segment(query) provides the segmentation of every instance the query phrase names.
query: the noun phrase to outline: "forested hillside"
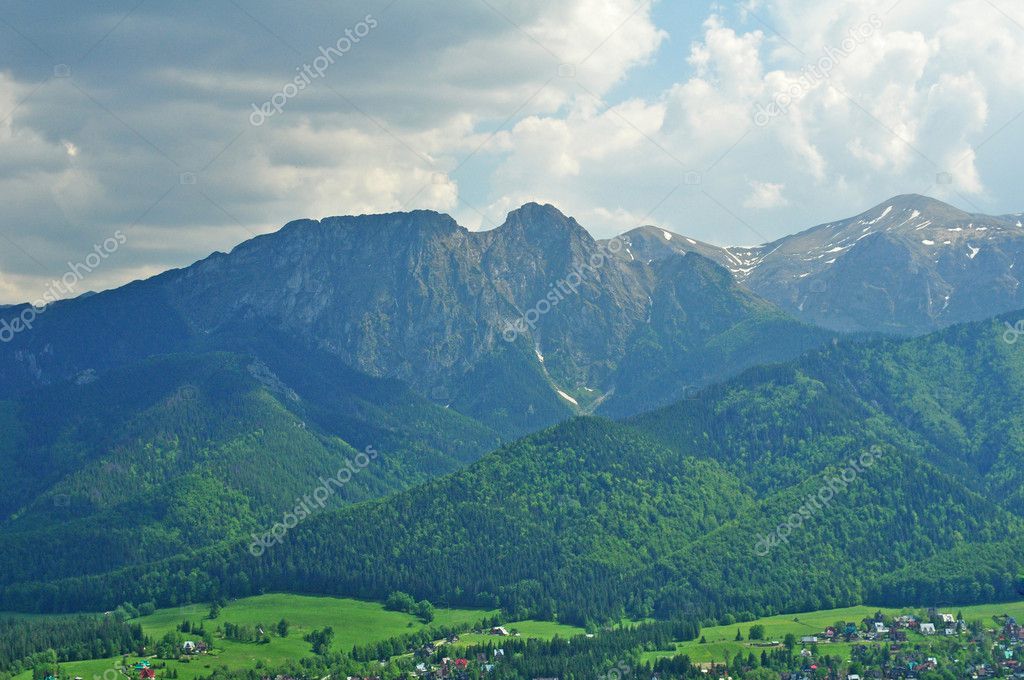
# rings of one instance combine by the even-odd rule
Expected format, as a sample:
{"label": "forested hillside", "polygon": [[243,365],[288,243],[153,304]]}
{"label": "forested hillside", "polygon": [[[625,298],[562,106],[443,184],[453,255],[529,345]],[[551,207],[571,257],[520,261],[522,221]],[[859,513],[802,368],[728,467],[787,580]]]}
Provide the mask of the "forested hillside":
{"label": "forested hillside", "polygon": [[498,442],[495,435],[473,421],[408,394],[400,385],[361,376],[326,358],[310,372],[316,354],[306,354],[301,372],[287,354],[262,354],[273,366],[243,354],[215,354],[160,357],[101,376],[83,375],[78,381],[33,392],[19,400],[0,402],[0,466],[0,532],[5,548],[0,558],[0,584],[106,571],[127,564],[147,562],[249,534],[270,525],[345,464],[369,448],[374,459],[343,485],[334,486],[325,508],[374,497],[461,467]]}
{"label": "forested hillside", "polygon": [[1007,598],[1021,591],[1019,497],[1007,492],[1021,473],[1020,439],[1024,385],[1024,353],[1003,341],[1001,320],[956,327],[921,339],[837,345],[788,365],[756,369],[666,409],[621,424],[593,418],[573,420],[497,450],[467,469],[394,495],[311,517],[256,559],[238,541],[198,553],[106,575],[35,585],[25,582],[4,589],[4,607],[69,609],[107,606],[119,598],[175,603],[188,598],[282,589],[376,597],[397,589],[441,603],[501,606],[514,613],[582,622],[649,616],[763,614],[857,603],[919,602],[923,596],[954,602]]}

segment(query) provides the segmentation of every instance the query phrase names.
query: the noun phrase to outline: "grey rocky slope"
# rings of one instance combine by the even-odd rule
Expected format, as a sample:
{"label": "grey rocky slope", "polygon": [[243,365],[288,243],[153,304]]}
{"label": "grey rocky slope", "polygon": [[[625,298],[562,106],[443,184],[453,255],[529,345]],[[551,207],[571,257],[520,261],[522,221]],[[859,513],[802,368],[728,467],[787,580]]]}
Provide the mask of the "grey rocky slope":
{"label": "grey rocky slope", "polygon": [[919,334],[962,322],[978,320],[1024,307],[1024,296],[1019,277],[1024,261],[1024,220],[1021,215],[991,216],[964,212],[942,202],[919,195],[897,196],[855,217],[821,225],[758,247],[717,247],[674,234],[658,239],[661,230],[647,227],[630,232],[625,236],[636,244],[637,257],[652,258],[689,251],[707,256],[730,270],[739,282],[801,320],[838,331],[851,331]]}
{"label": "grey rocky slope", "polygon": [[361,373],[402,381],[412,389],[508,435],[529,431],[579,412],[631,413],[676,399],[690,388],[728,376],[754,363],[785,359],[829,340],[831,335],[804,325],[738,285],[728,271],[695,252],[647,261],[629,257],[614,245],[595,241],[583,227],[551,206],[529,204],[513,212],[499,229],[472,233],[447,216],[430,211],[298,221],[192,265],[111,291],[53,305],[36,320],[35,327],[0,347],[0,396],[133,362],[155,354],[237,348],[240,339],[267,332],[293,343],[296,354],[306,347],[331,354]]}

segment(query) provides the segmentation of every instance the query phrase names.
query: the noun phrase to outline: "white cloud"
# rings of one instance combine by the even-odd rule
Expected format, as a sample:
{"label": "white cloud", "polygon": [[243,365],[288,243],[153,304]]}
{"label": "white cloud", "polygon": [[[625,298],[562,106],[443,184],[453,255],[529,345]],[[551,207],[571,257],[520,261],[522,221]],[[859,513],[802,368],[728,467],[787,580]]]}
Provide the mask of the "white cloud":
{"label": "white cloud", "polygon": [[[776,235],[861,211],[894,193],[929,192],[965,206],[964,200],[983,200],[988,191],[976,146],[994,132],[991,122],[1012,120],[1024,89],[1019,69],[1021,41],[1010,39],[1011,21],[964,0],[929,3],[905,0],[897,13],[885,14],[892,2],[865,0],[845,3],[802,0],[770,0],[750,5],[745,27],[714,14],[705,22],[703,38],[688,49],[693,73],[662,93],[631,103],[630,124],[644,131],[623,144],[612,135],[597,132],[597,121],[611,121],[611,116],[567,114],[538,117],[531,126],[546,133],[532,150],[530,137],[511,142],[507,162],[498,172],[498,186],[543,186],[570,205],[585,206],[605,234],[619,228],[622,214],[641,214],[661,200],[681,171],[690,168],[704,173],[700,192],[683,188],[657,212],[664,226],[719,242],[749,241],[751,228]],[[588,162],[573,164],[572,182],[556,173],[561,155],[578,144],[587,150]],[[784,101],[783,111],[761,127],[751,124],[756,105]],[[977,46],[978,36],[992,36],[999,63]],[[936,174],[953,167],[954,186],[935,186]],[[750,176],[773,176],[773,182],[748,182]],[[623,177],[634,173],[647,181],[623,182]]]}
{"label": "white cloud", "polygon": [[[450,3],[440,6],[372,1],[364,11],[316,8],[319,20],[311,23],[297,7],[252,4],[243,12],[229,5],[182,13],[154,5],[140,7],[94,51],[87,68],[71,63],[72,80],[55,78],[36,91],[28,77],[0,72],[0,117],[31,92],[31,96],[0,125],[0,195],[26,249],[51,272],[39,274],[39,264],[15,251],[0,252],[0,265],[12,273],[0,301],[34,295],[30,282],[59,274],[64,261],[117,226],[148,234],[118,256],[125,273],[165,264],[173,252],[182,264],[298,217],[427,208],[450,211],[480,224],[487,222],[461,193],[464,180],[488,186],[470,167],[454,172],[471,153],[483,160],[508,152],[554,159],[549,171],[565,178],[576,176],[593,155],[630,145],[621,131],[615,144],[587,149],[580,140],[552,148],[574,122],[549,117],[564,109],[583,110],[652,56],[667,35],[650,21],[650,8],[628,0],[494,0]],[[252,104],[266,101],[349,26],[362,19],[372,11],[380,25],[316,81],[258,129],[248,124]],[[118,14],[76,5],[62,23],[44,22],[35,39],[59,53],[83,53],[117,23]],[[159,232],[181,233],[193,247],[167,248]],[[509,127],[492,139],[493,128],[512,116]],[[14,14],[11,23],[33,22],[34,16]],[[26,286],[12,298],[11,287]],[[210,236],[195,238],[197,227]],[[178,181],[186,173],[195,181]]]}
{"label": "white cloud", "polygon": [[752,209],[770,209],[782,207],[788,205],[788,202],[783,195],[784,185],[779,183],[764,182],[754,180],[749,183],[751,191],[743,203],[744,207]]}
{"label": "white cloud", "polygon": [[[929,191],[944,199],[998,202],[1006,212],[1023,208],[992,188],[1017,170],[990,165],[1003,136],[976,147],[1014,117],[1024,96],[1024,46],[1019,27],[985,3],[968,0],[904,0],[889,14],[892,0],[760,0],[705,16],[698,41],[683,44],[692,26],[655,26],[651,6],[629,0],[488,0],[464,0],[436,5],[371,1],[368,8],[332,8],[314,22],[294,7],[254,3],[245,15],[229,3],[182,12],[146,2],[95,50],[87,65],[72,65],[74,80],[54,78],[38,89],[35,61],[0,66],[0,118],[0,162],[0,199],[6,207],[4,230],[45,267],[11,249],[0,250],[0,266],[7,274],[0,301],[31,297],[34,286],[117,227],[138,234],[104,273],[112,286],[122,276],[186,263],[295,218],[419,208],[449,211],[470,228],[488,228],[525,201],[553,202],[602,237],[647,222],[717,243],[752,242],[857,212],[895,193]],[[373,11],[381,26],[259,129],[247,124],[252,104],[265,101],[342,31]],[[34,37],[61,55],[83,53],[121,18],[81,3],[62,22],[36,21]],[[789,96],[784,110],[762,126],[754,123],[755,107],[777,101],[781,92]],[[659,89],[629,88],[638,68],[658,75]],[[827,55],[835,62],[825,77],[808,77]],[[954,186],[932,186],[941,171],[953,174]],[[873,27],[846,49],[843,41],[866,24]],[[180,182],[181,173],[195,173],[196,185]],[[16,24],[30,21],[23,11],[8,18]]]}

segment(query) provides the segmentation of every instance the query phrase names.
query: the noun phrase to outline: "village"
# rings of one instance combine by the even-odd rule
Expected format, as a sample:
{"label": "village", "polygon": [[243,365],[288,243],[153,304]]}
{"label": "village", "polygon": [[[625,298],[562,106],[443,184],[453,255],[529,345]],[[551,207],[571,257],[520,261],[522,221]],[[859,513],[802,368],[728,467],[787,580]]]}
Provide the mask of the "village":
{"label": "village", "polygon": [[[995,679],[1024,680],[1024,625],[1011,615],[992,615],[982,621],[932,608],[918,612],[883,615],[881,611],[857,621],[837,621],[814,632],[800,635],[788,632],[779,640],[765,634],[765,624],[740,624],[735,638],[723,643],[720,627],[706,630],[711,642],[700,633],[695,640],[656,648],[646,646],[648,655],[633,650],[634,658],[598,676],[599,680],[672,680],[680,677],[696,680],[984,680]],[[381,668],[367,675],[333,674],[325,677],[349,680],[474,680],[490,676],[498,678],[521,677],[514,673],[538,651],[514,626],[495,625],[489,624],[398,647],[389,654],[362,657],[357,649],[345,657],[368,668]],[[181,663],[216,661],[220,652],[216,640],[227,639],[258,645],[270,642],[270,627],[223,624],[213,631],[185,622],[156,642],[145,657],[123,657],[112,673],[127,680],[177,679]],[[563,654],[568,655],[622,632],[623,628],[609,628],[563,640]],[[728,648],[720,660],[701,662],[692,659],[696,647],[713,644]],[[261,680],[299,680],[304,675],[275,672],[257,675]],[[312,643],[314,656],[333,666],[316,648],[319,630],[302,638]],[[789,620],[789,629],[809,625],[796,616]],[[286,634],[288,625],[283,621],[274,628]],[[560,680],[552,676],[539,676],[531,680]],[[52,675],[37,680],[59,680]]]}
{"label": "village", "polygon": [[[817,633],[790,640],[755,643],[750,646],[792,650],[793,668],[780,672],[780,680],[844,680],[890,680],[911,680],[937,678],[958,678],[974,680],[989,678],[1024,678],[1024,627],[1013,616],[993,617],[993,626],[984,626],[978,621],[967,622],[960,616],[932,608],[923,615],[908,614],[886,617],[880,614],[857,623],[840,622]],[[712,675],[718,674],[721,680],[735,680],[727,665],[717,664],[703,670]],[[850,652],[847,659],[838,658],[832,649],[839,650],[841,645]],[[739,674],[752,669],[744,667]]]}
{"label": "village", "polygon": [[[982,680],[990,678],[1024,679],[1024,627],[1013,617],[1002,617],[997,626],[986,627],[975,621],[969,623],[961,616],[930,609],[922,615],[909,614],[887,617],[880,614],[857,622],[839,622],[814,634],[780,640],[750,641],[749,648],[763,650],[759,663],[756,656],[737,654],[730,662],[693,665],[693,673],[708,680],[742,680],[746,678],[789,680]],[[466,680],[493,672],[505,659],[506,649],[493,645],[468,657],[446,655],[445,647],[460,641],[457,635],[445,640],[426,644],[415,651],[416,665],[410,676],[427,680]],[[661,672],[638,665],[625,671],[614,671],[598,678],[620,680],[627,677],[660,680],[687,676]],[[494,637],[515,636],[503,627],[495,627],[489,632]],[[351,675],[347,680],[380,680]],[[848,658],[841,658],[840,650],[849,652]]]}

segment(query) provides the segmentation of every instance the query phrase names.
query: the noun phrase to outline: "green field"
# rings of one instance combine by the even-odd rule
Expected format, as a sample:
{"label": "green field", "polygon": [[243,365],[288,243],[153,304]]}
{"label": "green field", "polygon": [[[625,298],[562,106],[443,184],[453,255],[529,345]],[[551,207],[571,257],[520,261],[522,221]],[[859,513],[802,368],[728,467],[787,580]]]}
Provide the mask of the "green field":
{"label": "green field", "polygon": [[[497,610],[435,609],[435,619],[427,626],[413,615],[387,610],[379,603],[348,599],[280,594],[269,594],[231,601],[214,621],[208,620],[209,606],[193,605],[158,610],[151,615],[135,619],[154,642],[185,620],[202,624],[210,632],[226,622],[248,626],[263,625],[269,632],[282,617],[290,623],[289,635],[283,639],[273,633],[269,644],[242,643],[215,638],[216,649],[210,654],[197,656],[191,661],[152,661],[160,677],[165,673],[159,667],[165,663],[168,670],[175,669],[180,680],[192,680],[222,666],[232,669],[249,669],[261,664],[269,667],[310,655],[310,645],[302,637],[314,629],[330,626],[335,630],[334,651],[351,652],[351,647],[419,631],[424,628],[475,623],[498,614]],[[71,676],[80,676],[86,680],[115,680],[126,677],[114,670],[121,665],[121,657],[63,663],[61,670]],[[582,628],[549,622],[527,620],[505,623],[506,627],[524,637],[550,639],[556,636],[569,637],[585,632]],[[452,649],[461,650],[475,643],[496,639],[487,634],[466,633]],[[30,680],[31,672],[16,676],[15,680]]]}
{"label": "green field", "polygon": [[[549,640],[555,637],[569,638],[586,633],[585,629],[579,627],[553,622],[527,620],[507,623],[503,626],[512,633],[517,632],[523,637]],[[469,646],[501,640],[489,634],[469,633],[459,636],[459,642],[453,645],[453,649],[463,650]]]}
{"label": "green field", "polygon": [[[146,634],[156,640],[185,620],[203,624],[208,631],[226,622],[242,625],[263,625],[269,632],[282,617],[292,624],[287,638],[280,638],[273,633],[269,644],[241,643],[215,638],[216,649],[212,654],[196,656],[191,662],[167,661],[167,668],[177,670],[180,680],[191,680],[221,666],[236,669],[252,668],[259,663],[271,666],[310,655],[310,645],[301,638],[311,630],[330,626],[335,630],[334,650],[348,652],[357,644],[364,644],[418,631],[426,627],[472,624],[495,615],[496,611],[436,608],[434,621],[427,626],[413,615],[385,610],[382,604],[357,600],[280,594],[269,594],[232,601],[223,610],[215,621],[205,620],[209,607],[196,605],[158,610],[151,615],[137,619]],[[121,657],[66,663],[61,665],[63,672],[89,680],[115,680],[118,676],[111,670],[120,665]],[[535,622],[523,622],[514,624],[522,630]],[[27,680],[31,674],[18,675],[16,680]],[[153,660],[160,676],[159,664],[165,662]]]}
{"label": "green field", "polygon": [[[735,641],[737,628],[746,639],[751,625],[761,624],[765,627],[765,640],[760,642],[782,641],[789,632],[798,637],[822,632],[824,628],[840,620],[858,622],[880,610],[885,615],[894,615],[919,612],[913,608],[883,608],[862,606],[794,614],[779,615],[731,625],[703,628],[701,634],[707,642],[702,645],[699,640],[677,643],[675,651],[648,652],[642,657],[647,660],[687,653],[695,663],[721,662],[727,654],[730,658],[741,652],[746,655],[752,652],[758,655],[763,648],[748,640]],[[992,616],[1007,614],[1021,620],[1024,616],[1024,602],[944,608],[942,611],[955,614],[961,611],[966,621],[981,620],[988,628],[993,625]],[[856,644],[873,644],[869,643],[844,643],[819,644],[819,650],[823,653],[849,659],[851,648]],[[941,636],[927,637],[911,633],[909,642],[937,641]]]}
{"label": "green field", "polygon": [[[269,630],[283,617],[291,624],[288,637],[280,638],[273,634],[269,644],[241,643],[215,638],[216,651],[187,661],[153,661],[159,676],[165,675],[160,666],[176,670],[180,680],[192,680],[217,668],[246,669],[262,666],[272,667],[311,654],[310,645],[301,638],[311,630],[330,626],[335,630],[334,650],[349,652],[352,647],[421,630],[426,626],[413,615],[385,610],[382,604],[350,599],[279,594],[268,594],[229,602],[214,622],[207,619],[208,606],[196,605],[158,610],[154,614],[137,619],[149,637],[156,640],[185,620],[204,624],[207,630],[213,630],[227,622],[248,626],[262,625]],[[685,653],[698,663],[720,662],[728,655],[760,653],[759,643],[734,640],[738,628],[745,639],[751,626],[757,624],[765,626],[766,642],[780,641],[790,632],[798,637],[817,633],[840,620],[858,622],[880,610],[874,607],[859,606],[847,608],[774,616],[743,623],[705,628],[700,632],[707,642],[691,641],[677,643],[674,651],[647,652],[642,656],[645,661]],[[506,628],[528,638],[550,639],[556,636],[566,638],[585,633],[584,629],[560,623],[528,620],[504,623]],[[62,672],[89,680],[128,680],[114,669],[121,664],[121,658],[62,663]],[[987,627],[993,627],[992,615],[1008,614],[1024,621],[1024,601],[1015,603],[945,608],[950,613],[962,612],[967,621],[980,620]],[[497,611],[438,608],[431,626],[472,624],[497,615]],[[819,644],[819,652],[847,659],[854,644],[875,644],[869,642]],[[471,645],[497,639],[485,633],[464,633],[451,649],[456,653]],[[913,609],[881,608],[884,614],[918,613]],[[932,638],[911,634],[911,642],[939,641],[941,637]],[[29,672],[16,676],[15,680],[31,680]]]}

